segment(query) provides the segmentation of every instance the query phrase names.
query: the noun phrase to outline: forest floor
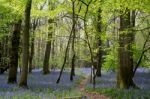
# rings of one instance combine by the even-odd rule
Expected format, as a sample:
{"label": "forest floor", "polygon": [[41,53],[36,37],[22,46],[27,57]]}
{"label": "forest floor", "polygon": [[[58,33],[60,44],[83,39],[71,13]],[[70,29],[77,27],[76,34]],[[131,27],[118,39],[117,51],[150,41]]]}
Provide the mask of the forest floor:
{"label": "forest floor", "polygon": [[79,89],[84,96],[88,99],[108,99],[110,98],[103,95],[96,92],[86,92],[85,87],[86,89],[86,85],[90,79],[90,76],[87,77],[81,81],[78,87],[79,87]]}
{"label": "forest floor", "polygon": [[93,89],[93,83],[92,85],[89,81],[86,85],[86,89],[84,89],[88,92],[93,92],[97,94],[101,94],[105,96],[110,97],[113,99],[150,99],[150,70],[145,68],[139,68],[136,73],[134,79],[133,79],[135,83],[140,89],[134,89],[132,88],[128,90],[118,89],[116,87],[116,73],[114,72],[104,72],[102,73],[102,77],[96,78],[96,87],[97,88]]}
{"label": "forest floor", "polygon": [[[90,68],[79,68],[81,69],[76,69],[76,74],[77,74],[74,78],[74,82],[69,81],[70,75],[69,70],[66,70],[63,74],[61,80],[59,84],[55,84],[59,74],[59,70],[53,71],[47,75],[43,75],[41,71],[42,70],[34,70],[33,73],[29,74],[28,83],[29,88],[28,90],[20,88],[15,84],[7,84],[7,80],[8,74],[7,72],[2,75],[0,75],[0,99],[49,99],[70,99],[68,98],[67,97],[78,97],[85,96],[88,98],[81,98],[84,99],[109,99],[109,97],[113,98],[114,99],[122,99],[121,97],[125,97],[124,99],[137,99],[137,96],[139,97],[138,99],[150,99],[150,85],[149,87],[150,81],[150,71],[149,71],[145,69],[139,69],[136,74],[134,78],[135,83],[142,89],[138,90],[133,89],[127,90],[122,90],[116,89],[116,73],[114,72],[102,72],[102,77],[98,78],[96,78],[96,89],[94,90],[92,85],[89,80],[90,78]],[[18,72],[18,74],[18,80],[20,77]],[[67,98],[60,98],[62,97],[66,97]]]}
{"label": "forest floor", "polygon": [[[23,89],[18,87],[18,85],[14,84],[7,84],[8,73],[7,72],[2,75],[0,75],[0,99],[61,99],[61,97],[68,97],[77,96],[81,96],[81,93],[78,91],[73,89],[79,84],[80,79],[82,79],[82,76],[76,75],[74,78],[74,82],[72,82],[69,80],[70,76],[68,72],[65,71],[63,74],[59,84],[56,84],[56,81],[59,75],[59,71],[51,71],[51,73],[47,75],[43,75],[41,71],[42,70],[34,70],[30,75],[29,73],[28,81],[28,85],[29,89]],[[18,73],[18,75],[18,80],[20,77]]]}

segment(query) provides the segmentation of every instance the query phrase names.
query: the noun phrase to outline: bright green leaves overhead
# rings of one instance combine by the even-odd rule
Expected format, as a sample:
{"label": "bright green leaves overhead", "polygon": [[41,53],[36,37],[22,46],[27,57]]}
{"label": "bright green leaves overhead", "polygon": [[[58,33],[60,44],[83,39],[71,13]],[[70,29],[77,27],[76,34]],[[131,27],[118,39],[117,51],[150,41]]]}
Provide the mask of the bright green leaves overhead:
{"label": "bright green leaves overhead", "polygon": [[4,20],[10,23],[15,21],[21,18],[22,18],[23,13],[24,11],[24,7],[25,5],[24,4],[26,0],[1,0],[0,3],[0,11],[1,15],[5,18],[1,18],[1,20],[3,20],[4,22]]}
{"label": "bright green leaves overhead", "polygon": [[121,11],[119,10],[123,11],[127,8],[132,10],[136,10],[148,12],[150,11],[150,6],[149,8],[150,2],[150,0],[105,0],[103,8],[104,7],[106,9],[110,9],[112,11],[117,11],[115,10]]}
{"label": "bright green leaves overhead", "polygon": [[47,9],[47,0],[33,0],[32,5],[32,9],[31,13],[32,11],[31,16],[34,17],[38,17],[47,16],[47,15],[46,11],[43,11]]}
{"label": "bright green leaves overhead", "polygon": [[0,39],[5,36],[10,34],[8,33],[11,31],[12,25],[14,22],[21,18],[22,18],[22,17],[24,10],[24,2],[27,0],[0,0],[0,37],[1,35]]}
{"label": "bright green leaves overhead", "polygon": [[24,11],[25,3],[26,0],[13,0],[11,1],[9,7],[10,5],[13,10],[13,12],[17,14],[18,15],[22,15]]}
{"label": "bright green leaves overhead", "polygon": [[66,9],[65,5],[58,4],[55,8],[54,10],[49,11],[49,15],[52,19],[53,18],[57,16],[62,13],[63,13],[67,10]]}
{"label": "bright green leaves overhead", "polygon": [[60,13],[65,12],[66,8],[65,4],[64,3],[63,4],[61,0],[59,3],[59,0],[52,0],[48,1],[50,2],[49,4],[47,0],[39,0],[37,1],[33,1],[32,8],[32,15],[30,16],[35,17],[48,17],[52,18],[57,17]]}
{"label": "bright green leaves overhead", "polygon": [[145,12],[150,13],[150,0],[143,0],[143,2],[141,6],[141,7],[144,11]]}

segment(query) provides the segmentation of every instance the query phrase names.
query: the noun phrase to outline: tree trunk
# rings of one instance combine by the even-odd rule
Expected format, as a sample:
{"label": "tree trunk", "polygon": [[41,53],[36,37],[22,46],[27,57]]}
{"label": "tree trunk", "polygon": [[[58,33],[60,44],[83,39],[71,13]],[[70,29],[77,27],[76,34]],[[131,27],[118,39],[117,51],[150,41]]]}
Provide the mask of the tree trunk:
{"label": "tree trunk", "polygon": [[37,67],[37,68],[41,67],[38,65],[40,65],[41,57],[41,53],[40,55],[41,49],[41,45],[40,47],[41,41],[39,37],[37,45],[37,60],[36,58],[38,66]]}
{"label": "tree trunk", "polygon": [[100,47],[98,47],[97,60],[97,68],[96,75],[99,77],[101,77],[101,73],[102,63],[102,50],[101,45],[102,47],[102,42],[99,38],[98,42],[98,46]]}
{"label": "tree trunk", "polygon": [[29,73],[31,73],[33,68],[33,62],[34,50],[34,33],[33,31],[33,36],[31,42],[30,54],[29,61]]}
{"label": "tree trunk", "polygon": [[97,56],[97,70],[96,74],[99,78],[101,76],[101,72],[102,62],[102,42],[101,37],[102,27],[102,23],[101,18],[102,20],[101,13],[102,12],[101,9],[98,10],[97,21],[96,27],[97,33],[97,37],[96,35],[97,39],[97,45],[98,49]]}
{"label": "tree trunk", "polygon": [[136,14],[135,16],[135,11],[131,11],[130,15],[131,14],[130,28],[132,29],[131,33],[132,31],[131,35],[131,39],[130,43],[131,45],[131,49],[130,53],[131,55],[130,59],[131,63],[131,66],[134,67],[134,62],[133,55],[133,51],[132,44],[134,43],[135,39],[135,34],[133,29],[135,26],[135,20]]}
{"label": "tree trunk", "polygon": [[27,84],[28,69],[28,65],[29,53],[29,37],[30,23],[30,16],[31,8],[32,0],[28,0],[26,4],[25,13],[25,18],[24,22],[25,24],[23,34],[23,53],[22,66],[23,64],[22,69],[21,76],[19,84],[20,87],[28,87]]}
{"label": "tree trunk", "polygon": [[14,25],[14,29],[12,37],[12,43],[10,44],[12,44],[10,61],[9,75],[8,79],[8,83],[17,83],[17,74],[18,64],[18,60],[19,56],[18,55],[19,49],[20,35],[21,29],[21,25],[22,21],[20,20]]}
{"label": "tree trunk", "polygon": [[2,64],[2,45],[0,40],[0,68]]}
{"label": "tree trunk", "polygon": [[75,26],[76,25],[75,18],[75,1],[73,0],[72,3],[72,12],[73,10],[72,19],[72,24],[73,22],[72,27],[73,36],[72,39],[72,56],[73,54],[72,59],[72,65],[71,69],[70,80],[73,81],[73,76],[75,76],[75,61],[76,57],[75,50],[75,35],[76,37],[75,31],[76,33]]}
{"label": "tree trunk", "polygon": [[2,63],[1,61],[2,67],[4,67],[5,70],[3,70],[3,74],[6,70],[7,72],[7,70],[9,67],[9,63],[8,59],[10,58],[10,50],[9,43],[9,39],[8,35],[4,36],[2,39],[2,44],[1,42],[2,46],[1,45],[2,49],[2,53],[1,51],[2,57]]}
{"label": "tree trunk", "polygon": [[127,88],[134,87],[135,85],[132,79],[133,69],[133,64],[131,60],[133,59],[133,54],[132,56],[130,52],[131,50],[132,34],[133,33],[128,30],[130,27],[130,12],[131,11],[127,10],[126,14],[120,16],[120,27],[119,42],[119,65],[117,79],[117,86],[120,88]]}
{"label": "tree trunk", "polygon": [[33,62],[34,50],[34,46],[35,36],[35,32],[37,25],[38,21],[37,23],[38,20],[34,19],[33,26],[32,36],[31,41],[31,46],[30,51],[29,64],[29,73],[31,73],[33,68]]}
{"label": "tree trunk", "polygon": [[56,82],[57,83],[59,83],[64,69],[67,59],[69,50],[70,43],[72,34],[72,30],[69,36],[69,39],[67,43],[67,47],[66,47],[64,59],[62,67],[58,78]]}
{"label": "tree trunk", "polygon": [[50,55],[52,40],[52,33],[53,25],[52,27],[53,19],[50,19],[48,20],[49,26],[48,39],[46,47],[45,55],[44,59],[43,68],[43,74],[48,74],[50,72],[49,69],[49,63]]}
{"label": "tree trunk", "polygon": [[[55,40],[53,40],[52,43],[52,51],[51,51],[52,53],[51,57],[52,61],[55,61],[55,50],[56,50],[55,47]],[[52,65],[51,68],[52,69],[56,70],[55,69],[55,65],[56,67],[55,62],[54,62],[50,65]],[[56,52],[57,52],[58,51],[56,51]]]}

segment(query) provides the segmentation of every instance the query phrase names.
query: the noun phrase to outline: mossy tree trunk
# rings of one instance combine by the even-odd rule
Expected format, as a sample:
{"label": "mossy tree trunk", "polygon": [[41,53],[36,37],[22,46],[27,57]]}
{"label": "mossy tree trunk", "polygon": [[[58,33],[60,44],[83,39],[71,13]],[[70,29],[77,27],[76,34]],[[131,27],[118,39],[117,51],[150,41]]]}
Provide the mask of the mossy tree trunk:
{"label": "mossy tree trunk", "polygon": [[43,66],[43,74],[48,74],[50,72],[49,67],[49,62],[51,49],[52,41],[53,25],[54,24],[52,24],[54,20],[53,19],[49,19],[48,21],[49,25],[48,32],[48,38],[46,46],[45,54]]}
{"label": "mossy tree trunk", "polygon": [[120,88],[126,88],[135,87],[135,85],[132,78],[134,77],[132,77],[133,71],[133,64],[132,59],[133,61],[133,55],[131,53],[132,46],[131,45],[133,42],[133,36],[131,31],[129,31],[129,29],[131,26],[131,22],[130,11],[128,10],[126,10],[126,13],[120,16],[120,27],[119,42],[119,65],[117,79],[117,86]]}
{"label": "mossy tree trunk", "polygon": [[17,76],[18,62],[19,54],[18,56],[19,49],[20,35],[21,30],[21,26],[22,20],[20,20],[16,23],[15,23],[13,32],[12,37],[11,43],[11,47],[10,62],[10,66],[9,70],[8,83],[17,83]]}
{"label": "mossy tree trunk", "polygon": [[102,42],[101,37],[102,33],[101,35],[102,29],[102,21],[101,12],[102,12],[100,8],[99,9],[97,13],[99,14],[97,14],[96,25],[97,35],[96,33],[97,44],[98,50],[96,58],[98,59],[96,59],[97,61],[97,70],[96,74],[99,78],[101,76],[101,72],[102,62]]}
{"label": "mossy tree trunk", "polygon": [[32,0],[27,0],[26,6],[25,9],[25,18],[24,22],[25,26],[24,24],[23,37],[23,54],[22,65],[22,69],[21,76],[19,84],[20,87],[28,87],[27,84],[28,69],[28,65],[29,55],[29,37],[30,23],[30,14],[31,10]]}
{"label": "mossy tree trunk", "polygon": [[[29,59],[29,73],[31,73],[33,68],[33,62],[34,50],[34,37],[32,37],[31,44],[30,52]],[[33,34],[32,36],[34,36],[34,31]]]}

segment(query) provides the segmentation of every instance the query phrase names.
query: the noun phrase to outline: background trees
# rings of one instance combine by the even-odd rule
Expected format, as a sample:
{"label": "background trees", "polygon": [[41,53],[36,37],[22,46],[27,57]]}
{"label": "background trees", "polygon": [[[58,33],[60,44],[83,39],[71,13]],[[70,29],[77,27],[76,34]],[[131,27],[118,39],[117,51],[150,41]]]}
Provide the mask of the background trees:
{"label": "background trees", "polygon": [[[119,88],[127,88],[135,86],[134,82],[132,80],[137,69],[140,65],[142,66],[149,67],[149,17],[150,9],[148,6],[150,3],[148,0],[143,1],[139,0],[129,1],[122,0],[118,1],[114,0],[54,0],[51,1],[47,0],[37,0],[32,2],[31,0],[22,0],[20,1],[14,0],[10,2],[9,0],[1,0],[0,3],[0,59],[1,74],[9,68],[9,73],[8,82],[13,83],[17,81],[16,77],[18,64],[22,73],[21,72],[20,86],[27,86],[27,77],[28,71],[31,72],[33,68],[43,68],[43,73],[48,74],[51,68],[62,68],[60,75],[57,81],[58,83],[65,67],[71,68],[70,80],[73,80],[73,76],[75,75],[75,67],[91,67],[93,64],[93,69],[94,79],[95,81],[95,77],[101,76],[101,69],[113,70],[118,72],[117,80],[118,79],[117,84]],[[19,58],[22,53],[23,57]]]}

